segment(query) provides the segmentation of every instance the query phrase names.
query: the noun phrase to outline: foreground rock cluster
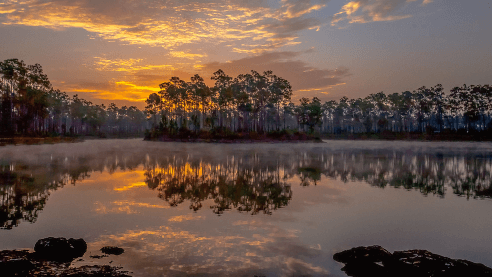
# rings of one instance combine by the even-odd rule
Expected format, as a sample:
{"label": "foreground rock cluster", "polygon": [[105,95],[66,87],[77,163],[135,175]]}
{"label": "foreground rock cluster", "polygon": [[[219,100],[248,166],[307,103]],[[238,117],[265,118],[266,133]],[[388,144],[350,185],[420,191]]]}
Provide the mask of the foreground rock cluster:
{"label": "foreground rock cluster", "polygon": [[492,269],[482,264],[472,262],[465,260],[453,259],[438,255],[425,250],[418,250],[396,251],[392,253],[378,245],[366,247],[357,247],[334,254],[333,259],[346,265],[341,269],[348,275],[354,277],[368,277],[372,276],[387,277],[393,276],[412,277],[447,277],[470,276],[479,277],[492,276]]}
{"label": "foreground rock cluster", "polygon": [[[33,254],[27,250],[8,250],[0,251],[0,276],[76,276],[109,277],[113,276],[120,277],[125,277],[130,276],[125,272],[119,271],[121,268],[104,265],[96,265],[76,267],[70,267],[72,261],[84,255],[87,249],[87,243],[82,239],[75,239],[57,238],[50,237],[36,241]],[[123,249],[114,247],[107,247],[114,250],[123,253]]]}

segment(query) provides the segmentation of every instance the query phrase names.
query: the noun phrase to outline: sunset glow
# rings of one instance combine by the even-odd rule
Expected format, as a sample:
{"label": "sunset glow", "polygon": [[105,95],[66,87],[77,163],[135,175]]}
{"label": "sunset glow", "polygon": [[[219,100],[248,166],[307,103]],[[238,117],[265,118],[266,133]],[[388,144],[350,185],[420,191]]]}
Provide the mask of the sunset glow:
{"label": "sunset glow", "polygon": [[[362,97],[381,91],[390,93],[416,89],[422,85],[431,86],[441,82],[447,89],[465,83],[488,83],[492,74],[484,68],[492,57],[486,46],[490,44],[490,30],[485,25],[488,16],[486,3],[473,2],[462,8],[459,0],[357,0],[353,1],[297,0],[243,1],[238,0],[148,1],[89,1],[7,0],[0,4],[0,33],[4,38],[0,44],[0,59],[19,58],[29,64],[40,63],[55,87],[71,95],[76,94],[95,103],[134,105],[142,109],[149,94],[159,91],[159,85],[175,75],[187,81],[195,74],[202,76],[208,85],[212,85],[211,74],[220,68],[232,77],[254,70],[260,72],[270,70],[292,83],[294,103],[302,97],[318,97],[323,100],[336,100],[345,95],[353,98]],[[471,49],[466,44],[473,41]]]}

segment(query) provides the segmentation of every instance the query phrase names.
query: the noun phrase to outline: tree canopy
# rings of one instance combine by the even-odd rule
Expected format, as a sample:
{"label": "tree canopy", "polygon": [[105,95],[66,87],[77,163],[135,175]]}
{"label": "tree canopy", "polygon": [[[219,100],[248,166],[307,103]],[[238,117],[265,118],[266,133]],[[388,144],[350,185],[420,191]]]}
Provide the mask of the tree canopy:
{"label": "tree canopy", "polygon": [[104,104],[96,105],[89,101],[82,99],[77,95],[70,97],[66,93],[53,88],[47,76],[39,64],[28,65],[17,59],[10,59],[0,62],[0,92],[1,96],[0,111],[0,131],[3,136],[24,135],[86,135],[90,134],[103,136],[110,135],[135,134],[143,133],[146,126],[145,114],[134,106],[117,108],[112,102],[107,108]]}
{"label": "tree canopy", "polygon": [[382,92],[374,93],[364,98],[350,99],[344,96],[338,101],[331,100],[323,103],[319,98],[301,98],[298,105],[292,103],[292,87],[288,81],[277,76],[270,70],[261,74],[255,71],[247,74],[241,74],[234,78],[229,76],[223,70],[217,70],[210,78],[215,81],[214,87],[208,87],[199,75],[194,75],[188,83],[175,76],[160,85],[161,92],[148,96],[146,112],[154,119],[154,127],[176,133],[181,127],[197,132],[203,130],[227,129],[233,132],[266,132],[290,129],[298,131],[328,133],[379,133],[386,130],[397,132],[440,132],[444,130],[459,130],[480,132],[491,129],[492,88],[488,85],[463,86],[454,88],[446,96],[443,86],[439,84],[431,88],[422,87],[412,92],[408,91],[386,95]]}
{"label": "tree canopy", "polygon": [[288,130],[300,132],[327,134],[362,133],[379,133],[386,131],[409,133],[423,133],[448,131],[463,132],[483,132],[492,130],[492,88],[488,85],[465,85],[453,88],[447,94],[441,84],[431,87],[421,87],[415,90],[389,94],[381,92],[371,94],[364,98],[351,99],[345,96],[340,99],[323,102],[318,97],[308,98],[302,97],[297,104],[292,102],[293,90],[290,82],[268,70],[262,73],[254,71],[233,77],[218,69],[210,78],[215,84],[209,87],[198,73],[186,81],[174,76],[159,85],[159,92],[150,94],[146,102],[145,112],[134,106],[117,107],[113,102],[108,106],[94,104],[75,95],[71,96],[54,88],[40,65],[26,65],[22,60],[11,59],[0,62],[0,131],[4,136],[21,135],[108,135],[141,134],[152,125],[152,131],[160,134],[195,133],[215,131],[268,133]]}

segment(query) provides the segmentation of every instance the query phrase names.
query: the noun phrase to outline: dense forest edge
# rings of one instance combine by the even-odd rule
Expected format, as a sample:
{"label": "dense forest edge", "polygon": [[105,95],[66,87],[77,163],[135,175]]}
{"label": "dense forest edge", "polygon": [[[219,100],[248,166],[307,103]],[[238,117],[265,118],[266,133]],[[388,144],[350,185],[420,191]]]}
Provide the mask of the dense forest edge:
{"label": "dense forest edge", "polygon": [[465,85],[453,88],[446,94],[442,85],[386,95],[382,92],[371,94],[364,98],[350,99],[344,96],[338,101],[332,100],[323,103],[319,98],[301,98],[296,106],[292,101],[292,87],[288,81],[275,75],[270,71],[241,74],[233,78],[221,70],[216,71],[211,78],[216,83],[210,88],[199,75],[194,75],[189,82],[174,77],[159,85],[160,91],[149,95],[143,112],[134,106],[98,105],[75,96],[69,97],[66,93],[54,89],[39,64],[27,65],[16,58],[0,62],[1,90],[0,121],[0,144],[16,141],[20,138],[44,138],[44,141],[53,142],[58,138],[62,141],[83,137],[109,138],[118,137],[143,137],[147,140],[224,142],[245,141],[318,141],[322,138],[335,139],[438,140],[463,140],[492,141],[492,88],[488,85]]}
{"label": "dense forest edge", "polygon": [[89,137],[103,138],[126,137],[142,137],[147,127],[146,113],[133,106],[118,107],[112,102],[107,108],[104,104],[98,105],[81,98],[76,94],[71,97],[66,93],[53,88],[47,76],[39,64],[28,65],[17,59],[11,59],[0,62],[0,90],[1,94],[0,117],[0,144],[19,143],[52,143],[78,140]]}

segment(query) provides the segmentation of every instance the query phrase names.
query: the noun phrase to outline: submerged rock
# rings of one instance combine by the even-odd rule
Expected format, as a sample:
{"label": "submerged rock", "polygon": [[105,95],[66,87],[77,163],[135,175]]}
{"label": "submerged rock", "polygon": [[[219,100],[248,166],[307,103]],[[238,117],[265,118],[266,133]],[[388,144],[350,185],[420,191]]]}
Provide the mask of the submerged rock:
{"label": "submerged rock", "polygon": [[437,277],[474,276],[479,277],[492,276],[492,269],[482,264],[472,262],[458,259],[457,260],[438,255],[425,250],[396,251],[392,254],[388,251],[380,246],[371,246],[367,247],[357,247],[334,254],[333,259],[346,265],[342,269],[348,276],[357,277],[382,276],[408,276],[417,277],[421,276],[430,277]]}
{"label": "submerged rock", "polygon": [[40,258],[38,254],[30,252],[26,250],[19,251],[17,250],[5,250],[0,252],[0,276],[4,277],[15,276],[58,276],[62,277],[75,276],[83,277],[87,276],[98,277],[130,277],[129,272],[121,271],[121,267],[114,267],[107,265],[95,265],[76,267],[69,267],[69,264]]}
{"label": "submerged rock", "polygon": [[358,247],[343,251],[335,254],[334,259],[339,262],[345,263],[362,262],[384,262],[391,258],[392,254],[388,251],[380,246],[376,246],[362,247]]}
{"label": "submerged rock", "polygon": [[41,258],[49,260],[56,261],[65,262],[72,261],[76,258],[84,255],[87,249],[87,243],[82,239],[72,239],[48,237],[37,241],[34,248],[36,255]]}
{"label": "submerged rock", "polygon": [[0,272],[2,276],[14,276],[26,276],[34,267],[30,260],[29,256],[29,252],[27,250],[17,251],[19,250],[8,251],[10,250],[0,251]]}
{"label": "submerged rock", "polygon": [[120,255],[124,253],[124,249],[119,247],[111,246],[104,246],[106,247],[102,247],[101,250],[104,254],[113,255]]}

